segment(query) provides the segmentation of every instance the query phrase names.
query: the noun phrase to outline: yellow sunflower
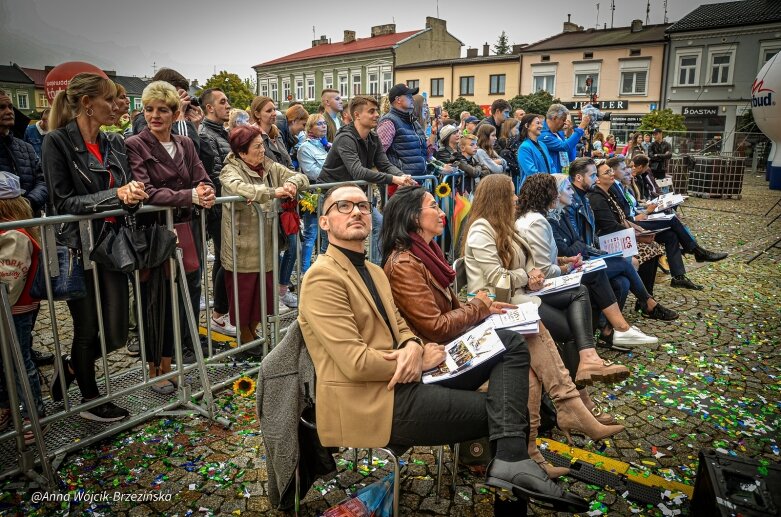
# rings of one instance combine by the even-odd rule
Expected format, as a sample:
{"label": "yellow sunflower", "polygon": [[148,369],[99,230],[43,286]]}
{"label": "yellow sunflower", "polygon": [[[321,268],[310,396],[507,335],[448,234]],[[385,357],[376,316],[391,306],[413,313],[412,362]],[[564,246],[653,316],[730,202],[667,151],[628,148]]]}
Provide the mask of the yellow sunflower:
{"label": "yellow sunflower", "polygon": [[451,189],[448,183],[444,182],[443,182],[436,187],[435,192],[437,196],[437,197],[442,198],[448,197],[451,193]]}
{"label": "yellow sunflower", "polygon": [[256,387],[256,382],[251,378],[246,376],[242,376],[233,383],[233,389],[234,393],[243,397],[250,397],[254,394]]}

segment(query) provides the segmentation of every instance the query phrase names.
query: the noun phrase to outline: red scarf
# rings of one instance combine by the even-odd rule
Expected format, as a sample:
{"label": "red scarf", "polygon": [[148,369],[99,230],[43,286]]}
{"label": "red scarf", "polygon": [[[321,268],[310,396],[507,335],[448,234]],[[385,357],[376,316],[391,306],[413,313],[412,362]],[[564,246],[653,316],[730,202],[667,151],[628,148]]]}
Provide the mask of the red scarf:
{"label": "red scarf", "polygon": [[410,234],[412,243],[409,251],[423,262],[425,266],[434,277],[441,287],[447,289],[455,279],[456,273],[448,263],[440,247],[433,240],[428,244],[416,233]]}

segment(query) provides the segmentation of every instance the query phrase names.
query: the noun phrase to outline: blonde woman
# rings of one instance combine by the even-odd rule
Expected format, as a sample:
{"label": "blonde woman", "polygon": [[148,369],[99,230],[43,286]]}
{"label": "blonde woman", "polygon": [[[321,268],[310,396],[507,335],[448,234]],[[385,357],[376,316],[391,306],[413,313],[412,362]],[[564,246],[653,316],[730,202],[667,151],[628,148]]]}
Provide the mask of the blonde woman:
{"label": "blonde woman", "polygon": [[[301,170],[307,177],[311,183],[316,183],[331,145],[327,139],[327,123],[323,114],[317,114],[309,115],[305,127],[307,139],[300,147],[298,153],[299,163]],[[317,216],[317,206],[314,212],[303,211],[303,236],[301,270],[302,274],[308,270],[311,264],[312,254],[318,231]]]}

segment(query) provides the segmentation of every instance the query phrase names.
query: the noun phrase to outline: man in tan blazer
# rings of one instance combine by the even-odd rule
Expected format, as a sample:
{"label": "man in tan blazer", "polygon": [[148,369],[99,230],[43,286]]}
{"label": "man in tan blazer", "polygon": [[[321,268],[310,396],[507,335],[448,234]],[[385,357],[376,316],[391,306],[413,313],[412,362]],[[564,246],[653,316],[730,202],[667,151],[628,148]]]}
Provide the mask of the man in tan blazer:
{"label": "man in tan blazer", "polygon": [[[434,343],[423,344],[409,329],[394,304],[390,285],[382,269],[366,260],[364,243],[371,230],[371,207],[362,189],[355,185],[348,184],[330,189],[325,196],[319,227],[328,233],[329,246],[308,271],[302,282],[298,320],[317,373],[316,412],[318,434],[323,446],[374,447],[448,444],[488,436],[497,453],[488,470],[487,484],[514,491],[518,496],[547,502],[562,511],[585,511],[589,508],[584,499],[562,491],[528,455],[526,444],[529,353],[524,340],[518,333],[498,331],[507,351],[451,380],[445,385],[420,383],[422,371],[434,367],[444,359],[444,348]],[[490,385],[488,394],[474,391],[489,378]]]}

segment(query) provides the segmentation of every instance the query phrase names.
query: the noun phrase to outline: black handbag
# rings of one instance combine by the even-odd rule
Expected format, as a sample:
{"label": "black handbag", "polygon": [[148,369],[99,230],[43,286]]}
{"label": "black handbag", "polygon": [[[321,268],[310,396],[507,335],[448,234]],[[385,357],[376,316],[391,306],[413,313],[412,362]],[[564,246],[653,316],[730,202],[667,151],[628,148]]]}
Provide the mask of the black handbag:
{"label": "black handbag", "polygon": [[[59,275],[51,278],[51,285],[54,301],[63,301],[80,299],[86,297],[86,289],[82,259],[77,253],[64,246],[57,246],[57,259],[59,270]],[[43,254],[40,253],[39,264],[30,288],[30,297],[41,300],[47,299],[45,271],[43,265]]]}

